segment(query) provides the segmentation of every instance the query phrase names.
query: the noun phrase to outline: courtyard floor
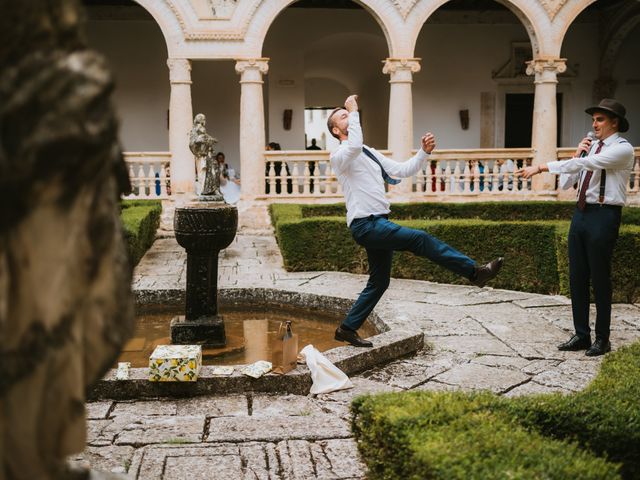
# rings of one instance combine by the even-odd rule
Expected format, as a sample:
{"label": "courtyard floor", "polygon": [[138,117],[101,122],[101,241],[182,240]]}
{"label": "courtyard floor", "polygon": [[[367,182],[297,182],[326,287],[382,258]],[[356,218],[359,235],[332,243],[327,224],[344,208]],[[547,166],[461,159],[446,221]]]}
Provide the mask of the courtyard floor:
{"label": "courtyard floor", "polygon": [[[555,345],[572,335],[570,301],[563,297],[407,280],[394,280],[377,309],[394,314],[400,323],[407,311],[425,335],[425,348],[416,355],[353,376],[354,389],[319,396],[271,395],[252,393],[191,398],[130,401],[100,401],[87,403],[88,429],[87,451],[71,460],[98,470],[123,474],[136,479],[361,479],[366,475],[350,430],[349,404],[353,397],[365,393],[414,390],[488,390],[507,396],[552,392],[570,393],[584,388],[596,373],[602,358],[590,359],[581,352],[558,352]],[[285,273],[276,240],[269,231],[241,230],[232,245],[220,254],[219,286],[279,286],[292,290],[354,299],[366,283],[366,276],[332,272]],[[155,242],[135,271],[134,289],[184,289],[186,253],[169,234]],[[614,349],[640,338],[640,305],[616,304],[613,310],[611,341]]]}

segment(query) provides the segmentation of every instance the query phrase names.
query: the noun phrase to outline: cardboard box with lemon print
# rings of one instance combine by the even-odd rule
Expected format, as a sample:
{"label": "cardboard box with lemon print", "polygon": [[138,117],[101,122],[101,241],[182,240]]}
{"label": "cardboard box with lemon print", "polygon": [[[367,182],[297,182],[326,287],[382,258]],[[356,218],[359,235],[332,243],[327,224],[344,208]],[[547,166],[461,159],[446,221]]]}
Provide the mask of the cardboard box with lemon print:
{"label": "cardboard box with lemon print", "polygon": [[149,358],[149,380],[157,382],[168,381],[181,381],[188,382],[197,380],[202,364],[202,353],[201,346],[197,345],[158,345]]}

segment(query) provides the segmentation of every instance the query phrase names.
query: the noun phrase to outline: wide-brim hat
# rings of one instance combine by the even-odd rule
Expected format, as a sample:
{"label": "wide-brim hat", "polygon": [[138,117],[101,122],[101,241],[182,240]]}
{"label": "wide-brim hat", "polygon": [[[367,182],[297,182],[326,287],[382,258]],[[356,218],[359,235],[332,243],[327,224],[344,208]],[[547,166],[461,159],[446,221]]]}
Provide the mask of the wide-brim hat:
{"label": "wide-brim hat", "polygon": [[625,117],[626,113],[625,107],[620,103],[613,99],[606,98],[601,100],[599,104],[585,110],[586,113],[591,115],[598,111],[613,115],[619,119],[619,132],[626,132],[629,128],[629,124]]}

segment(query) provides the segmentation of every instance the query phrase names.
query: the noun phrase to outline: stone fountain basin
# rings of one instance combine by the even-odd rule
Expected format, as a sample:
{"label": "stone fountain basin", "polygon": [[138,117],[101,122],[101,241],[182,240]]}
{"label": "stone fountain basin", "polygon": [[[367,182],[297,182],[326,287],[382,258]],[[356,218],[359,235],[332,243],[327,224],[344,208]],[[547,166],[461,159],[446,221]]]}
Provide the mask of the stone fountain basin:
{"label": "stone fountain basin", "polygon": [[[310,373],[306,365],[299,365],[295,370],[284,375],[268,374],[258,379],[242,375],[237,367],[231,376],[212,375],[212,366],[203,366],[197,382],[148,382],[148,368],[131,368],[129,380],[116,380],[114,368],[90,390],[89,400],[106,399],[123,400],[141,398],[168,397],[186,397],[202,395],[254,392],[275,393],[308,394],[312,383]],[[322,352],[329,360],[349,376],[374,367],[414,353],[424,346],[423,332],[418,329],[413,330],[390,328],[393,319],[386,318],[385,314],[373,312],[368,319],[379,333],[369,339],[374,343],[374,348],[358,348],[346,345]],[[219,304],[238,306],[256,304],[284,305],[313,310],[322,310],[342,315],[351,307],[354,300],[350,299],[307,293],[303,293],[274,288],[221,288],[218,293]],[[159,304],[174,306],[184,304],[184,290],[163,290],[135,291],[137,305]]]}

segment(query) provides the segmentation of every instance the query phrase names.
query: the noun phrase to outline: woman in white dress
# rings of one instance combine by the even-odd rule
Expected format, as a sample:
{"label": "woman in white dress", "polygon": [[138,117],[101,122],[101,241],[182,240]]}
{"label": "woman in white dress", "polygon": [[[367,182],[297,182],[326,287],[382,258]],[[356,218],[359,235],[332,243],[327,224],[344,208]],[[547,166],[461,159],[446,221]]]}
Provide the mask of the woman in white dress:
{"label": "woman in white dress", "polygon": [[235,178],[235,172],[233,169],[229,168],[225,161],[225,154],[222,152],[218,152],[216,156],[216,160],[220,166],[220,191],[222,192],[225,202],[229,204],[233,204],[237,203],[240,197],[240,191],[239,180]]}

